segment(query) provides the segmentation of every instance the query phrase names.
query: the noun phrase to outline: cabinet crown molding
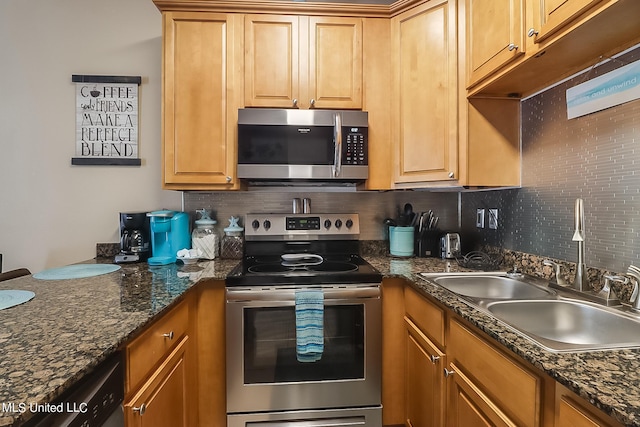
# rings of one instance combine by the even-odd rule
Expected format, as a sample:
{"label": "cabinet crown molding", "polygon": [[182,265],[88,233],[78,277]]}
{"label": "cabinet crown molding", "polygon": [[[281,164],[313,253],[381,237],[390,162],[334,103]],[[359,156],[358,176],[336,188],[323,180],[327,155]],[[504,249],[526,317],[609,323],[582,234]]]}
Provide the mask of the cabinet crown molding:
{"label": "cabinet crown molding", "polygon": [[177,11],[220,12],[225,13],[268,13],[314,15],[319,16],[353,16],[389,18],[426,0],[398,0],[388,5],[380,4],[367,4],[293,1],[277,0],[152,0],[160,12]]}

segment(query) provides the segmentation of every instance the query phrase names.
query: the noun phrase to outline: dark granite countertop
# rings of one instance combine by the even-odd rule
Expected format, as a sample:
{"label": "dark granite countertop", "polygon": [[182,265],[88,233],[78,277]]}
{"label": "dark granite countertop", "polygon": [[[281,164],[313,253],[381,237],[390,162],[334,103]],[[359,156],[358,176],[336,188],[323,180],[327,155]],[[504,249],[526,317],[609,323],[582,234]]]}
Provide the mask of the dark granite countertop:
{"label": "dark granite countertop", "polygon": [[179,299],[184,293],[201,279],[211,278],[224,280],[228,274],[237,264],[238,260],[216,260],[190,265],[171,265],[151,267],[146,264],[123,264],[117,272],[81,279],[53,280],[40,280],[28,275],[0,283],[0,290],[27,290],[35,293],[35,297],[29,302],[0,311],[0,406],[0,426],[20,425],[33,416],[28,410],[22,414],[8,411],[9,404],[15,404],[16,412],[19,404],[40,404],[52,402],[72,385],[89,373],[152,320],[156,316]]}
{"label": "dark granite countertop", "polygon": [[[237,264],[238,260],[217,260],[188,266],[174,265],[151,267],[145,264],[125,264],[120,271],[84,279],[62,280],[40,280],[27,276],[0,283],[0,289],[32,290],[36,295],[34,299],[24,304],[0,311],[0,403],[45,403],[53,401],[140,331],[200,280],[210,278],[223,280]],[[395,259],[380,255],[364,257],[385,276],[406,278],[417,288],[475,325],[488,335],[624,424],[640,427],[640,350],[623,350],[582,353],[554,353],[548,352],[508,329],[492,318],[466,304],[451,294],[432,285],[418,276],[419,272],[462,271],[455,263],[432,258]],[[27,412],[23,414],[0,411],[0,426],[20,425],[33,415]]]}
{"label": "dark granite countertop", "polygon": [[512,331],[493,318],[466,304],[452,294],[420,278],[419,272],[464,271],[455,261],[445,261],[435,258],[427,258],[395,259],[384,256],[364,257],[386,277],[402,277],[408,279],[415,287],[444,305],[479,328],[491,337],[530,363],[587,400],[623,424],[630,426],[640,426],[640,349],[626,350],[613,350],[577,353],[554,353],[547,351]]}

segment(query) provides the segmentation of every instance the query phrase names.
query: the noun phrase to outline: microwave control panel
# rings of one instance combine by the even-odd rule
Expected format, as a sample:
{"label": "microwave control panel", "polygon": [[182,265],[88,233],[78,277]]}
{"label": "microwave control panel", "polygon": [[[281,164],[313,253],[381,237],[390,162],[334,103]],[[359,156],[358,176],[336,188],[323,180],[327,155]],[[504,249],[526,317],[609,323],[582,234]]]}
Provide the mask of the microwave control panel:
{"label": "microwave control panel", "polygon": [[355,127],[353,128],[347,128],[346,136],[344,140],[342,165],[368,165],[367,146],[367,128],[359,128]]}

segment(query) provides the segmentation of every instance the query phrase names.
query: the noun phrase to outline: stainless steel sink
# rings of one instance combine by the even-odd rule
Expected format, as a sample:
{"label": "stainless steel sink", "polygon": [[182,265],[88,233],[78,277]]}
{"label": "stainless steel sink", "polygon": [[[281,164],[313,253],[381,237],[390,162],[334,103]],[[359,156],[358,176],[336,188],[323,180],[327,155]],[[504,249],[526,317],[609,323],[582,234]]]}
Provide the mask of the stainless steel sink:
{"label": "stainless steel sink", "polygon": [[572,300],[557,299],[553,300],[505,301],[493,302],[486,305],[486,310],[497,318],[520,332],[543,347],[551,351],[583,351],[640,347],[640,321],[632,316],[587,302]]}
{"label": "stainless steel sink", "polygon": [[640,318],[616,309],[606,307],[590,302],[566,297],[562,292],[559,294],[548,288],[540,285],[532,278],[515,279],[499,272],[495,273],[420,273],[424,278],[457,295],[466,302],[490,315],[547,350],[555,352],[573,352],[640,347]]}
{"label": "stainless steel sink", "polygon": [[433,282],[442,287],[454,293],[464,297],[481,300],[490,299],[508,300],[515,299],[533,299],[550,297],[556,294],[550,289],[520,280],[518,280],[498,274],[459,274],[436,275],[422,274]]}

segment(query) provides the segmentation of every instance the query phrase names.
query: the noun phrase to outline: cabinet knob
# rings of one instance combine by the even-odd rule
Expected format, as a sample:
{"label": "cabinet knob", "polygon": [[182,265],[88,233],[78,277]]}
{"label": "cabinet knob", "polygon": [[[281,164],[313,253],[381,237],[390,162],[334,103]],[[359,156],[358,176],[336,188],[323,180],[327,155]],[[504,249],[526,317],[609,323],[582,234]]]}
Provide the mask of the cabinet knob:
{"label": "cabinet knob", "polygon": [[450,172],[448,175],[449,178],[453,179],[455,176],[454,172]]}
{"label": "cabinet knob", "polygon": [[229,176],[226,177],[226,182],[229,183],[232,181],[232,178]]}
{"label": "cabinet knob", "polygon": [[298,106],[298,99],[295,99],[294,97],[293,102],[293,104],[292,102],[294,108],[297,108]]}
{"label": "cabinet knob", "polygon": [[315,105],[316,100],[312,98],[310,101],[310,107],[314,107]]}
{"label": "cabinet knob", "polygon": [[133,407],[132,410],[142,416],[146,411],[146,405],[147,404],[143,403],[139,406],[141,407]]}
{"label": "cabinet knob", "polygon": [[444,368],[444,376],[447,377],[451,376],[455,374],[455,371],[453,370],[449,370],[446,368]]}
{"label": "cabinet knob", "polygon": [[529,37],[533,37],[539,34],[540,33],[533,28],[530,28],[527,33],[528,38]]}
{"label": "cabinet knob", "polygon": [[516,45],[512,43],[510,44],[509,44],[507,48],[509,51],[513,51],[518,49],[519,47]]}
{"label": "cabinet knob", "polygon": [[440,358],[440,356],[435,355],[431,355],[430,358],[431,362],[435,364]]}
{"label": "cabinet knob", "polygon": [[168,332],[170,333],[165,333],[164,332],[163,337],[167,338],[171,340],[174,338],[174,332],[172,331]]}

